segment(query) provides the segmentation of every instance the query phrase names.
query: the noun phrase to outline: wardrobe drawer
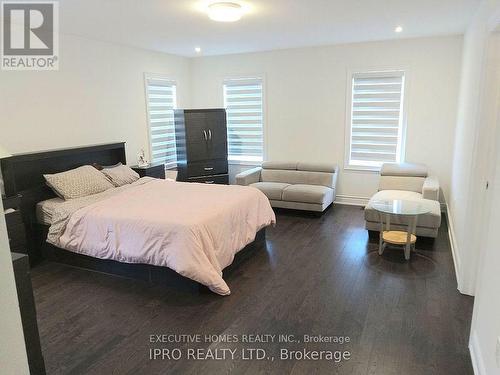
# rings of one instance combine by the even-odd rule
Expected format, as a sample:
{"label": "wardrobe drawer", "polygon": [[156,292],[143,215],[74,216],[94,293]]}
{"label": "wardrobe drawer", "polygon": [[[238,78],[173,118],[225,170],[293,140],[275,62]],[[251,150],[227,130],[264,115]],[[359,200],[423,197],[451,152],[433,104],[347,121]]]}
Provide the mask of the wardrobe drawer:
{"label": "wardrobe drawer", "polygon": [[222,174],[226,174],[228,171],[228,165],[226,159],[218,159],[214,160],[209,160],[201,162],[195,162],[187,164],[187,178],[195,177],[211,175]]}
{"label": "wardrobe drawer", "polygon": [[190,178],[186,181],[189,182],[193,182],[211,184],[223,184],[228,185],[229,183],[229,176],[228,174],[224,174],[222,175],[212,176],[208,176],[196,178]]}

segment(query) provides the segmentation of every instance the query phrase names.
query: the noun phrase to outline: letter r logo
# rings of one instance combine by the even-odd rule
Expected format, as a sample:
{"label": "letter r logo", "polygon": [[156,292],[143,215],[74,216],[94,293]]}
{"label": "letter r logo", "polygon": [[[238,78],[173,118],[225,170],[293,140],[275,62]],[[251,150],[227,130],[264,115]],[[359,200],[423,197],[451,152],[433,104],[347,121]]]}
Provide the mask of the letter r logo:
{"label": "letter r logo", "polygon": [[31,2],[27,3],[13,2],[2,2],[2,9],[3,33],[3,56],[13,55],[17,56],[24,55],[53,55],[54,51],[54,4],[47,2]]}

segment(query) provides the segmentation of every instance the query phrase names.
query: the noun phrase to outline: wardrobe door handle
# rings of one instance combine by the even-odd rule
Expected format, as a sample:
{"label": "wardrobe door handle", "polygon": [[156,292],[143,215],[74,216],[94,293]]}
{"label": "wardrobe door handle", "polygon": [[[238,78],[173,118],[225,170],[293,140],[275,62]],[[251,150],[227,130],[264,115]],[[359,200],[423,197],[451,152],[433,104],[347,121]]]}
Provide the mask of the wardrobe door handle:
{"label": "wardrobe door handle", "polygon": [[209,136],[209,140],[212,140],[212,134],[211,129],[208,130]]}
{"label": "wardrobe door handle", "polygon": [[203,130],[203,134],[204,134],[205,141],[207,141],[207,134],[206,130]]}

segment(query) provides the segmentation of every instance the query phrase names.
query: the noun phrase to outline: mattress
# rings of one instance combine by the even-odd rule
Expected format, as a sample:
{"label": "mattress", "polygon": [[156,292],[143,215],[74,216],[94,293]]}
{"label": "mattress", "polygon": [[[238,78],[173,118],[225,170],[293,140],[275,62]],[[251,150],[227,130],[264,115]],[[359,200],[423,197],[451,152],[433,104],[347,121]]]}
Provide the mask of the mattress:
{"label": "mattress", "polygon": [[37,203],[36,208],[36,216],[38,223],[45,225],[51,225],[52,221],[53,213],[58,206],[59,206],[66,201],[61,198],[58,197],[46,200]]}

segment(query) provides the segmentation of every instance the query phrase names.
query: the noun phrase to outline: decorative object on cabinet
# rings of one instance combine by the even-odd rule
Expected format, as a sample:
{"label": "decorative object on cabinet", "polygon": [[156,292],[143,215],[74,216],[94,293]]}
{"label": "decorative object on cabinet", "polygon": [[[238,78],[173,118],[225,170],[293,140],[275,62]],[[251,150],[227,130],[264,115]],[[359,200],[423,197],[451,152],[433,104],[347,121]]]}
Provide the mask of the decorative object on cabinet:
{"label": "decorative object on cabinet", "polygon": [[137,165],[139,167],[147,167],[149,166],[149,162],[146,160],[145,153],[144,149],[141,149],[137,156],[138,160]]}

